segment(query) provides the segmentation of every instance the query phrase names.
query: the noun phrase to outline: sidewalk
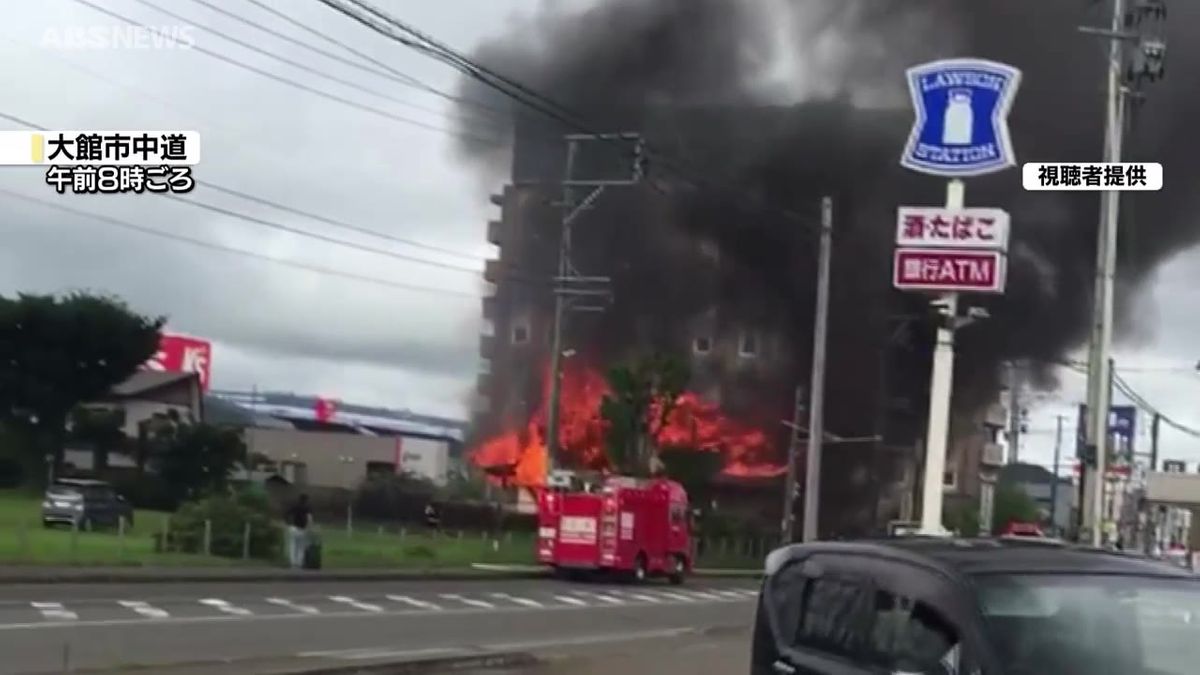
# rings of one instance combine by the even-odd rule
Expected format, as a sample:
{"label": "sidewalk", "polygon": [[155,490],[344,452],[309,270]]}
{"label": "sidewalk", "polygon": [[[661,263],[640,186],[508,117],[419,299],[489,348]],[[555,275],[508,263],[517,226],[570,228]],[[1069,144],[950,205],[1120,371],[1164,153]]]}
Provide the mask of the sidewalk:
{"label": "sidewalk", "polygon": [[[302,582],[435,580],[460,581],[497,578],[504,579],[533,579],[551,576],[548,569],[529,565],[498,565],[478,564],[468,567],[427,569],[334,569],[315,571],[268,567],[204,567],[188,568],[127,566],[123,567],[87,566],[0,566],[0,584],[79,583],[155,583],[238,582]],[[697,569],[694,577],[758,578],[761,574],[759,570]]]}

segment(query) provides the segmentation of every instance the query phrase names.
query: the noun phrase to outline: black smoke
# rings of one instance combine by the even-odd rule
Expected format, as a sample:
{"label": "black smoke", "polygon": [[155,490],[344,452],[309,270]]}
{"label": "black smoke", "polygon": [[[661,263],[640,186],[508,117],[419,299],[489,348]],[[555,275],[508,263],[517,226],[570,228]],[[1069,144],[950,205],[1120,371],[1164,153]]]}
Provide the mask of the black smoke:
{"label": "black smoke", "polygon": [[[574,110],[593,130],[650,129],[651,142],[685,163],[691,180],[678,180],[679,164],[651,166],[651,188],[674,198],[670,227],[681,235],[716,242],[748,305],[761,296],[774,298],[758,319],[783,323],[805,349],[811,318],[811,233],[783,212],[814,218],[819,195],[832,194],[837,200],[834,339],[847,362],[875,357],[852,351],[860,334],[889,331],[893,316],[925,311],[914,298],[886,298],[895,206],[941,202],[942,186],[936,179],[904,173],[896,164],[912,118],[903,87],[905,67],[922,61],[949,56],[979,56],[1013,64],[1025,72],[1010,123],[1019,161],[1080,161],[1100,159],[1106,42],[1078,32],[1079,24],[1106,25],[1105,3],[1067,0],[602,0],[586,11],[547,10],[478,48],[473,58]],[[1099,199],[1096,193],[1029,193],[1022,190],[1017,169],[968,182],[968,204],[1005,207],[1014,217],[1007,295],[976,300],[993,318],[961,333],[957,388],[968,406],[993,393],[1000,361],[1026,357],[1038,365],[1042,385],[1053,386],[1047,366],[1087,340]],[[1119,329],[1128,327],[1136,293],[1160,261],[1200,239],[1192,188],[1199,173],[1191,131],[1200,114],[1200,88],[1193,86],[1200,68],[1200,4],[1175,0],[1168,25],[1168,79],[1147,89],[1147,100],[1137,106],[1126,146],[1128,158],[1163,162],[1167,186],[1159,193],[1125,194],[1118,297]],[[509,173],[508,156],[490,147],[463,142],[462,152],[486,170]],[[474,79],[463,78],[463,98],[509,108],[512,102]],[[547,140],[564,128],[522,111],[520,127],[536,126]],[[474,130],[482,123],[478,105],[461,108],[462,126]],[[664,279],[661,259],[652,278]]]}

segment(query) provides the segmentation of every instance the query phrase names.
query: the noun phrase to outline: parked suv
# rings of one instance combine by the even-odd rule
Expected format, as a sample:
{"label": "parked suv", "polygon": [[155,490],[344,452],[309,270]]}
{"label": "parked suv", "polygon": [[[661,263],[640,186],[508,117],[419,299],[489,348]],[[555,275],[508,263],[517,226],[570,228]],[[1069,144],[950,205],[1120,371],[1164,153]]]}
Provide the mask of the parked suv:
{"label": "parked suv", "polygon": [[81,529],[91,529],[97,527],[117,527],[122,516],[128,525],[133,523],[133,510],[130,504],[114,490],[110,484],[101,480],[63,478],[57,480],[47,489],[42,506],[42,520],[45,527],[60,524],[77,526]]}
{"label": "parked suv", "polygon": [[885,673],[932,675],[1195,675],[1200,652],[1200,576],[1149,559],[1046,540],[911,537],[877,542],[805,544],[778,549],[768,557],[752,644],[752,675],[863,675]]}

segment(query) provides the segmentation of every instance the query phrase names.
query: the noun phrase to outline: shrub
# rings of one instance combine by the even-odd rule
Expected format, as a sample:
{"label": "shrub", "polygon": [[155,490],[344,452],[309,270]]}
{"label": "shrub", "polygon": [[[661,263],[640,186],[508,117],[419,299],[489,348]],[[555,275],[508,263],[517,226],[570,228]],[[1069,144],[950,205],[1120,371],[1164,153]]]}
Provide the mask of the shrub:
{"label": "shrub", "polygon": [[170,527],[172,548],[191,553],[202,552],[205,533],[205,522],[211,522],[211,554],[225,557],[241,557],[243,553],[243,538],[246,525],[250,526],[249,556],[258,559],[274,559],[282,551],[282,530],[274,517],[268,501],[263,495],[243,492],[234,494],[210,496],[183,504],[172,518]]}
{"label": "shrub", "polygon": [[109,479],[117,493],[124,497],[136,508],[163,511],[174,511],[179,505],[181,497],[167,482],[157,475],[148,473],[143,475],[110,475]]}

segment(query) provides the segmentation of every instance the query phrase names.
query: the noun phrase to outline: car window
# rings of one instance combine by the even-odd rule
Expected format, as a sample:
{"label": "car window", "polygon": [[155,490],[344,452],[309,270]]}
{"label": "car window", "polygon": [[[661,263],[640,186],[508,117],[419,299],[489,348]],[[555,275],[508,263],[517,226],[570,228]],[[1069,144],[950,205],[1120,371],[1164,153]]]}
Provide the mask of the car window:
{"label": "car window", "polygon": [[962,653],[961,640],[952,624],[927,604],[902,596],[876,591],[869,649],[875,661],[895,673],[930,675],[970,675],[977,672],[977,667]]}
{"label": "car window", "polygon": [[1051,672],[1063,675],[1189,675],[1196,673],[1200,654],[1200,581],[1182,577],[1176,579],[1110,575],[990,575],[979,578],[979,597],[991,638],[1008,671],[1020,675],[1040,675]]}
{"label": "car window", "polygon": [[872,597],[867,588],[851,580],[832,577],[824,577],[810,580],[806,589],[796,644],[835,655],[856,659],[861,656],[869,629]]}

